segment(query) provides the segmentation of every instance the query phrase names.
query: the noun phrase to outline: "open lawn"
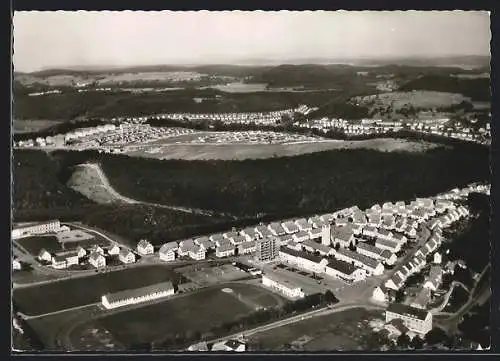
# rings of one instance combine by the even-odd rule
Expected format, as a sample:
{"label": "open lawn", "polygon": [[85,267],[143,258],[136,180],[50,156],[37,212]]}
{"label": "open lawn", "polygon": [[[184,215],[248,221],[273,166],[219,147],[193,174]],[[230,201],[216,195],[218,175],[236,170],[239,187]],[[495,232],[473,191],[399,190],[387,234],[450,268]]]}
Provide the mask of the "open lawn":
{"label": "open lawn", "polygon": [[[295,346],[298,350],[313,351],[354,350],[364,350],[365,340],[370,337],[373,332],[368,325],[369,321],[375,318],[383,318],[381,311],[369,311],[362,309],[351,309],[349,310],[319,317],[315,317],[296,323],[277,328],[264,332],[256,334],[250,337],[251,350],[260,351],[282,350],[287,348],[286,345]],[[307,342],[299,342],[304,339]]]}
{"label": "open lawn", "polygon": [[[128,345],[159,340],[171,336],[193,332],[207,333],[214,327],[221,324],[241,317],[254,311],[250,304],[250,301],[261,306],[277,305],[278,301],[272,302],[273,298],[265,297],[269,292],[256,286],[232,284],[203,290],[196,293],[183,295],[168,301],[119,313],[102,318],[99,323],[109,330],[116,340],[123,344]],[[226,288],[232,288],[234,293],[222,292]],[[72,340],[78,339],[79,335],[71,334]],[[241,300],[237,297],[241,293]]]}
{"label": "open lawn", "polygon": [[387,139],[382,138],[376,139],[354,141],[332,140],[325,140],[313,142],[303,142],[279,144],[180,144],[148,145],[137,147],[131,147],[126,153],[131,156],[136,156],[163,159],[202,160],[228,160],[261,159],[276,157],[287,157],[323,151],[343,149],[370,149],[385,152],[420,152],[437,147],[437,145],[427,142],[422,142],[410,141],[402,139]]}
{"label": "open lawn", "polygon": [[411,105],[416,108],[423,108],[428,109],[444,107],[448,107],[452,105],[456,105],[465,100],[470,100],[469,98],[457,93],[452,93],[432,91],[420,91],[396,92],[383,93],[373,96],[373,99],[368,99],[365,97],[357,97],[354,99],[362,104],[374,106],[392,106],[393,109],[400,109],[407,105]]}
{"label": "open lawn", "polygon": [[13,293],[13,298],[20,311],[29,315],[38,315],[94,303],[100,302],[101,296],[107,293],[120,291],[127,289],[133,289],[170,280],[175,283],[182,283],[186,280],[180,275],[166,267],[158,265],[159,266],[147,266],[130,268],[123,270],[97,274],[92,276],[69,279],[58,281],[48,284],[15,290]]}

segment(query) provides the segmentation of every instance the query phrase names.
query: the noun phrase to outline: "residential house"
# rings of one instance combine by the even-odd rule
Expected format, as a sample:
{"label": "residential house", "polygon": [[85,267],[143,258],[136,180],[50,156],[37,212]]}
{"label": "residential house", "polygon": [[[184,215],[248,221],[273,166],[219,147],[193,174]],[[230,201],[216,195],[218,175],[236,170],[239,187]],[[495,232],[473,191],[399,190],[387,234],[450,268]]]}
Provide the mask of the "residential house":
{"label": "residential house", "polygon": [[239,245],[238,244],[237,250],[238,248],[238,254],[241,255],[248,254],[252,253],[256,251],[256,241],[251,241],[253,242],[246,242]]}
{"label": "residential house", "polygon": [[285,235],[279,236],[277,237],[279,245],[280,246],[282,246],[294,241],[293,235],[287,234],[283,234]]}
{"label": "residential house", "polygon": [[154,253],[154,249],[153,245],[146,240],[145,239],[141,239],[143,240],[140,240],[137,246],[137,250],[139,254],[144,255],[151,255]]}
{"label": "residential house", "polygon": [[403,285],[405,281],[405,279],[400,272],[396,272],[387,282],[386,280],[385,287],[388,287],[386,288],[394,290],[396,291],[400,289]]}
{"label": "residential house", "polygon": [[441,264],[442,262],[442,257],[440,253],[438,252],[437,251],[434,255],[433,263],[437,264]]}
{"label": "residential house", "polygon": [[393,265],[396,262],[397,258],[395,254],[385,249],[378,248],[366,243],[360,242],[357,246],[356,251],[360,254],[376,259],[380,260],[384,262],[389,265]]}
{"label": "residential house", "polygon": [[279,251],[279,256],[281,261],[288,264],[292,265],[310,272],[317,273],[322,273],[325,271],[325,267],[328,262],[327,260],[321,257],[310,254],[306,252],[293,250],[287,247],[281,247]]}
{"label": "residential house", "polygon": [[42,248],[39,253],[38,255],[38,259],[41,260],[48,262],[52,261],[52,256],[46,249]]}
{"label": "residential house", "polygon": [[235,245],[236,246],[240,245],[249,241],[247,239],[245,236],[241,235],[237,235],[231,238],[230,237],[231,244]]}
{"label": "residential house", "polygon": [[315,216],[308,219],[308,221],[312,226],[314,228],[320,228],[325,225],[327,225],[330,223],[319,216]]}
{"label": "residential house", "polygon": [[62,255],[54,255],[56,256],[52,257],[52,264],[53,268],[58,269],[63,269],[67,267],[66,261],[66,257]]}
{"label": "residential house", "polygon": [[13,259],[12,262],[12,269],[15,270],[21,270],[22,268],[21,262],[17,259]]}
{"label": "residential house", "polygon": [[104,256],[98,252],[94,252],[90,254],[89,259],[89,263],[96,268],[101,268],[106,266],[106,260]]}
{"label": "residential house", "polygon": [[265,238],[273,236],[272,232],[271,232],[267,226],[263,225],[260,225],[255,228],[255,229],[260,238]]}
{"label": "residential house", "polygon": [[299,232],[299,229],[295,222],[291,221],[287,221],[281,224],[287,234],[293,234]]}
{"label": "residential house", "polygon": [[[176,252],[179,248],[179,246],[177,242],[173,241],[174,242],[169,242],[162,245],[159,250],[159,256],[160,260],[168,262],[173,261],[176,259]],[[189,254],[188,250],[185,250],[186,253]]]}
{"label": "residential house", "polygon": [[249,241],[258,239],[260,237],[258,232],[255,229],[255,227],[248,227],[239,232],[241,233],[240,234],[246,237]]}
{"label": "residential house", "polygon": [[335,258],[351,263],[360,268],[366,271],[367,275],[380,275],[384,272],[384,267],[380,261],[376,259],[367,256],[344,248],[340,248],[339,250],[335,251]]}
{"label": "residential house", "polygon": [[306,231],[300,231],[296,233],[292,234],[294,241],[299,242],[303,242],[310,239],[310,236],[308,232]]}
{"label": "residential house", "polygon": [[206,257],[206,251],[203,246],[200,246],[193,243],[193,245],[192,246],[188,248],[188,254],[191,259],[198,260],[204,260]]}
{"label": "residential house", "polygon": [[365,228],[364,226],[362,233],[364,236],[371,237],[375,237],[378,235],[378,231],[376,227],[372,226],[366,226]]}
{"label": "residential house", "polygon": [[378,286],[374,288],[371,298],[375,301],[384,303],[387,302],[388,298],[386,291],[384,286]]}
{"label": "residential house", "polygon": [[223,245],[216,248],[216,257],[222,258],[223,257],[229,257],[235,255],[236,249],[234,245],[232,244],[225,244],[227,245]]}
{"label": "residential house", "polygon": [[295,224],[296,224],[300,231],[309,231],[313,228],[311,224],[304,218],[299,219],[295,220]]}
{"label": "residential house", "polygon": [[230,241],[225,238],[222,234],[214,234],[210,236],[209,235],[209,240],[218,246],[224,242],[225,240],[226,244],[230,243]]}
{"label": "residential house", "polygon": [[207,251],[211,249],[215,249],[216,246],[214,242],[211,241],[208,237],[204,236],[202,237],[196,238],[194,241],[194,243],[200,246],[201,246]]}
{"label": "residential house", "polygon": [[393,303],[389,305],[386,311],[386,322],[390,322],[392,320],[397,318],[402,320],[407,328],[411,331],[424,335],[429,332],[432,328],[432,315],[430,312],[417,308],[397,303]]}
{"label": "residential house", "polygon": [[98,245],[93,245],[90,249],[88,253],[90,254],[93,253],[98,253],[102,255],[106,254],[105,253],[103,248]]}
{"label": "residential house", "polygon": [[398,253],[401,249],[401,245],[397,243],[394,241],[382,238],[377,238],[375,242],[376,247],[381,249],[385,249],[393,253]]}
{"label": "residential house", "polygon": [[427,278],[424,283],[423,288],[425,288],[435,292],[438,289],[442,282],[443,271],[441,267],[439,266],[432,266],[429,272],[429,274]]}
{"label": "residential house", "polygon": [[346,248],[350,246],[355,244],[355,241],[354,234],[351,227],[347,226],[343,227],[335,226],[331,228],[331,240],[334,245],[335,246],[339,245]]}
{"label": "residential house", "polygon": [[124,248],[122,248],[119,252],[119,259],[122,263],[127,264],[135,263],[136,259],[135,255],[131,250]]}
{"label": "residential house", "polygon": [[382,221],[382,227],[387,230],[390,230],[395,228],[395,219],[393,215],[392,214],[390,215],[384,215]]}
{"label": "residential house", "polygon": [[286,232],[285,230],[279,222],[272,222],[268,227],[271,232],[274,236],[282,236],[286,234]]}
{"label": "residential house", "polygon": [[324,256],[333,255],[334,251],[334,249],[330,247],[314,241],[312,240],[307,240],[302,242],[302,245],[305,250],[309,252],[314,253],[318,252],[320,255]]}
{"label": "residential house", "polygon": [[[113,244],[108,250],[108,254],[111,255],[118,255],[120,251],[120,249],[117,244]],[[81,257],[82,257],[86,255],[86,251],[85,253],[83,253],[84,249],[80,247],[79,247],[78,251],[82,253],[80,254],[84,254],[80,256]],[[79,249],[81,248],[81,250]]]}
{"label": "residential house", "polygon": [[329,259],[325,267],[325,274],[331,277],[337,278],[345,281],[350,283],[364,280],[366,277],[366,273],[362,270],[347,262],[341,260],[335,259]]}

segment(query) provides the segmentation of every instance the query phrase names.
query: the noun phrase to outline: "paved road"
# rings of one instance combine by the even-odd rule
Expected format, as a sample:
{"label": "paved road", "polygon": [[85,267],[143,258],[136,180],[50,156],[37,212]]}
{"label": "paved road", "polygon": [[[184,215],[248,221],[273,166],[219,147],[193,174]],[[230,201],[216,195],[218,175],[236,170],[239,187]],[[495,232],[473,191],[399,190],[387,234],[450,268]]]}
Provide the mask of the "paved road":
{"label": "paved road", "polygon": [[88,163],[81,165],[95,170],[101,181],[104,188],[115,198],[125,203],[132,204],[140,204],[145,205],[177,211],[194,214],[209,216],[213,216],[228,217],[234,219],[238,218],[226,213],[220,213],[213,211],[186,207],[166,205],[157,203],[142,201],[135,200],[131,198],[126,197],[117,192],[110,183],[107,177],[100,166],[100,165],[93,163]]}

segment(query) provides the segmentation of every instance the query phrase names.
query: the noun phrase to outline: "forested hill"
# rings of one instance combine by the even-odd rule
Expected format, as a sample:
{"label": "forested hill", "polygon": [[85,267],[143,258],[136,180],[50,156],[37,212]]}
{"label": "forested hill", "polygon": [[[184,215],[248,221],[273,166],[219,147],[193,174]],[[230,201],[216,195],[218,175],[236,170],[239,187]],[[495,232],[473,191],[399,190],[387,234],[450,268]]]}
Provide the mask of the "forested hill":
{"label": "forested hill", "polygon": [[404,91],[421,90],[438,91],[442,92],[459,93],[471,98],[472,100],[479,101],[491,101],[490,78],[464,79],[456,77],[437,75],[426,75],[414,80],[410,81],[402,86],[400,90]]}

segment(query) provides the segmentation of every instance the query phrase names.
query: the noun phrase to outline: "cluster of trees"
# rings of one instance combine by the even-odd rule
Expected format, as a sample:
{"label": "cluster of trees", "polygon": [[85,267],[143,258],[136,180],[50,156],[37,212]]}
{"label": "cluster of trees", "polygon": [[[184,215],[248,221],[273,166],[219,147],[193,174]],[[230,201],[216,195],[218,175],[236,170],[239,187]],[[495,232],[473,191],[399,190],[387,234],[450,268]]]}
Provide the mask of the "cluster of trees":
{"label": "cluster of trees", "polygon": [[[454,187],[489,178],[488,148],[469,145],[452,149],[435,149],[422,153],[385,153],[365,149],[330,151],[291,157],[237,161],[191,161],[146,159],[121,156],[102,155],[100,161],[112,185],[121,193],[135,199],[166,204],[173,204],[218,211],[246,217],[254,217],[263,213],[274,216],[290,216],[310,214],[356,205],[363,208],[384,200],[400,200],[412,199],[417,196],[429,196]],[[441,171],[446,164],[446,172]]]}
{"label": "cluster of trees", "polygon": [[[462,233],[453,236],[453,241],[449,246],[450,252],[449,256],[450,260],[456,260],[461,259],[465,261],[470,270],[480,273],[488,263],[490,258],[490,231],[491,227],[490,216],[490,196],[475,193],[470,195],[468,202],[473,214],[478,215],[470,220],[470,226]],[[470,252],[471,243],[474,245],[474,252]]]}
{"label": "cluster of trees", "polygon": [[476,101],[490,101],[491,97],[490,84],[490,78],[483,78],[467,79],[444,75],[426,75],[410,81],[399,88],[403,91],[420,90],[438,91],[442,92],[459,93]]}
{"label": "cluster of trees", "polygon": [[484,347],[488,347],[491,343],[492,334],[490,313],[491,311],[491,298],[482,305],[475,306],[469,313],[465,315],[462,322],[458,326],[458,328],[466,339],[479,343]]}
{"label": "cluster of trees", "polygon": [[332,292],[328,290],[324,293],[313,294],[294,301],[289,301],[283,306],[279,308],[273,308],[261,309],[241,318],[218,325],[215,325],[210,331],[203,335],[196,331],[190,331],[183,334],[170,335],[159,342],[156,342],[149,347],[155,350],[163,350],[175,348],[184,347],[188,344],[204,339],[220,337],[227,334],[236,333],[245,329],[281,319],[298,313],[305,312],[313,308],[318,308],[337,303],[339,301]]}

